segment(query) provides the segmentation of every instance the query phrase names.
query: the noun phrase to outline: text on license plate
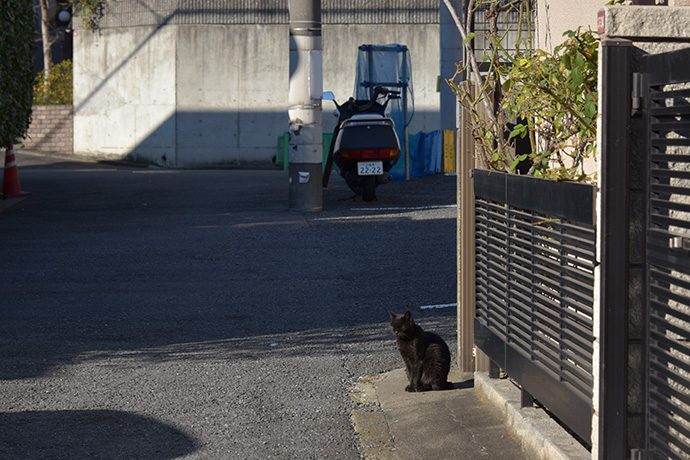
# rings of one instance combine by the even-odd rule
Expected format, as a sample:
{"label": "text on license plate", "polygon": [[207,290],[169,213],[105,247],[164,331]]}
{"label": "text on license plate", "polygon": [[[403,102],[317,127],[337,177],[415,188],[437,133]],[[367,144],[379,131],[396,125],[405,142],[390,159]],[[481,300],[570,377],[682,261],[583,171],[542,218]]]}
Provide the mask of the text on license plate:
{"label": "text on license plate", "polygon": [[358,162],[358,175],[362,176],[367,175],[383,175],[383,166],[381,161],[374,162]]}

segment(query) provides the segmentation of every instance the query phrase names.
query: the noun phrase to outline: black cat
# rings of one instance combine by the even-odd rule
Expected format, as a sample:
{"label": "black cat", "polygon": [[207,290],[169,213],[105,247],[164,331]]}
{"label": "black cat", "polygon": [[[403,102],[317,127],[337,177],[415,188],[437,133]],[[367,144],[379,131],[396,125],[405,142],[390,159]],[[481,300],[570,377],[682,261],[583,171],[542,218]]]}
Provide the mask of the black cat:
{"label": "black cat", "polygon": [[396,339],[398,349],[405,363],[409,384],[404,390],[411,392],[452,389],[453,385],[447,381],[451,360],[449,348],[442,338],[433,332],[426,332],[419,326],[415,324],[410,311],[406,311],[402,316],[389,311],[391,318],[391,326]]}

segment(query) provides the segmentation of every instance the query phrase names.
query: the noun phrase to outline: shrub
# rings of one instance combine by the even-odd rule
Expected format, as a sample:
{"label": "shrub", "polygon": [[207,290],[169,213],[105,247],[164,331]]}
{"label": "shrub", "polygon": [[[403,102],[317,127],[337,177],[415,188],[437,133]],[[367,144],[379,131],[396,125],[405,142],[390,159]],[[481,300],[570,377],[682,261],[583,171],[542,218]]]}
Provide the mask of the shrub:
{"label": "shrub", "polygon": [[33,74],[33,23],[34,13],[32,7],[32,3],[25,0],[0,1],[0,45],[0,149],[24,137],[28,129],[31,119],[32,82]]}
{"label": "shrub", "polygon": [[57,64],[52,65],[50,69],[50,76],[46,84],[43,71],[36,76],[34,88],[34,104],[39,105],[63,105],[61,104],[72,105],[72,99],[73,90],[72,81],[72,63],[69,59]]}

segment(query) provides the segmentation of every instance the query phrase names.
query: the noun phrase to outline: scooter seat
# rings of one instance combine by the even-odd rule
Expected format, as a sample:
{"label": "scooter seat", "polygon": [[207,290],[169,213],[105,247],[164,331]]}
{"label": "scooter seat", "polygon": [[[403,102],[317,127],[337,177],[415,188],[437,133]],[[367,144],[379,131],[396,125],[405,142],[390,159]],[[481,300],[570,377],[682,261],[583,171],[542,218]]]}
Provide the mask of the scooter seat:
{"label": "scooter seat", "polygon": [[362,114],[355,114],[350,117],[349,120],[355,120],[374,119],[380,119],[385,118],[384,116],[379,114],[364,113]]}

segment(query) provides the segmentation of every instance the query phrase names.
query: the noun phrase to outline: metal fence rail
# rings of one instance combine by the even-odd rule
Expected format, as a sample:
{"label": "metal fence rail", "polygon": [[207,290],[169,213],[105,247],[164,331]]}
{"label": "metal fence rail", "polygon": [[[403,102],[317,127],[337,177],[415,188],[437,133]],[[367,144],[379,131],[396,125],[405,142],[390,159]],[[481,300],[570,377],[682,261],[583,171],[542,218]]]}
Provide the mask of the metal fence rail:
{"label": "metal fence rail", "polygon": [[649,162],[647,252],[648,272],[648,411],[648,459],[686,459],[690,448],[690,120],[690,70],[687,65],[690,58],[690,48],[677,52],[648,56],[648,144]]}
{"label": "metal fence rail", "polygon": [[[288,24],[289,20],[288,0],[151,0],[147,1],[131,0],[110,0],[104,3],[103,13],[98,22],[99,29],[127,27],[172,25],[245,24]],[[322,23],[327,24],[439,24],[439,0],[369,0],[365,2],[355,2],[344,0],[322,0]]]}
{"label": "metal fence rail", "polygon": [[584,440],[590,440],[592,404],[593,293],[595,258],[594,187],[584,184],[560,183],[509,174],[475,170],[474,178],[475,198],[475,278],[476,298],[475,341],[478,347],[522,386],[524,390],[542,403]]}

